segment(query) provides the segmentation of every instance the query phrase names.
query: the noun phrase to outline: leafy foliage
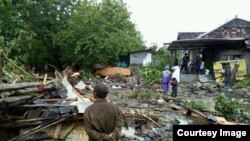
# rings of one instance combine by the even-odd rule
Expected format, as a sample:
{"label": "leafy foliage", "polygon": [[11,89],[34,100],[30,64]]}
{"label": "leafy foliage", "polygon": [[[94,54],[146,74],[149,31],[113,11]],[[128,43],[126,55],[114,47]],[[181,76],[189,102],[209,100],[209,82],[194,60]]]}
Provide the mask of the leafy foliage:
{"label": "leafy foliage", "polygon": [[249,87],[250,85],[250,76],[247,76],[244,80],[238,81],[237,84],[236,82],[234,86],[237,87],[241,88],[244,87]]}
{"label": "leafy foliage", "polygon": [[155,83],[160,83],[161,76],[162,74],[160,73],[162,72],[154,68],[146,67],[147,68],[142,68],[144,69],[140,70],[140,74],[143,78],[144,81],[142,81],[146,84],[151,85]]}
{"label": "leafy foliage", "polygon": [[2,0],[0,3],[0,47],[9,58],[16,60],[25,65],[26,68],[34,68],[42,69],[47,64],[54,64],[55,66],[70,65],[77,65],[83,68],[88,68],[96,63],[107,65],[115,64],[120,55],[126,55],[130,51],[141,49],[143,48],[143,44],[140,33],[136,30],[135,26],[130,20],[130,14],[122,0],[103,0],[100,2],[96,0],[43,0],[20,1]]}
{"label": "leafy foliage", "polygon": [[203,102],[199,101],[188,101],[186,105],[191,108],[194,109],[196,109],[202,111],[206,109],[206,107]]}
{"label": "leafy foliage", "polygon": [[221,95],[217,97],[217,100],[215,106],[215,110],[216,110],[223,116],[228,119],[234,119],[235,115],[239,114],[238,113],[237,104],[236,102],[231,100],[223,94],[221,94]]}
{"label": "leafy foliage", "polygon": [[114,65],[118,60],[120,55],[126,55],[130,51],[142,49],[142,42],[140,34],[135,30],[135,26],[129,19],[130,15],[126,8],[124,4],[121,0],[104,0],[98,4],[94,1],[85,1],[77,6],[77,12],[73,13],[71,19],[69,19],[67,27],[61,31],[56,34],[55,42],[61,47],[62,52],[67,52],[61,56],[63,62],[70,63],[78,56],[81,57],[81,63],[85,66],[91,66],[96,63],[105,65],[109,64]]}
{"label": "leafy foliage", "polygon": [[161,71],[163,70],[165,66],[170,64],[170,52],[164,48],[163,47],[159,49],[160,50],[155,51],[155,55],[153,55],[152,62],[148,67],[153,68],[154,68]]}
{"label": "leafy foliage", "polygon": [[144,83],[151,85],[155,83],[160,83],[160,81],[162,77],[162,71],[166,65],[170,64],[170,59],[169,61],[170,55],[170,54],[166,49],[162,48],[160,48],[157,52],[155,49],[154,53],[155,55],[153,56],[152,61],[148,66],[140,70],[140,74],[143,78],[144,79]]}
{"label": "leafy foliage", "polygon": [[245,102],[241,99],[236,99],[232,100],[224,95],[225,94],[221,94],[217,99],[216,103],[215,108],[219,113],[220,114],[226,118],[232,120],[236,120],[238,122],[243,122],[249,124],[250,122],[250,111],[249,113],[250,104]]}

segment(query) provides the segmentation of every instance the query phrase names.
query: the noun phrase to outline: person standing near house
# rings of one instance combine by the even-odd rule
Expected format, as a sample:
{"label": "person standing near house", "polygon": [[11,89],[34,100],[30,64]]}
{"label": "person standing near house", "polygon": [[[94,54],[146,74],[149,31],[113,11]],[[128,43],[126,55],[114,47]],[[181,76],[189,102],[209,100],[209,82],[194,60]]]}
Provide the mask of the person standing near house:
{"label": "person standing near house", "polygon": [[162,82],[163,92],[165,94],[167,94],[169,90],[169,85],[171,78],[171,73],[168,66],[166,66],[163,71],[162,74],[163,72],[163,77],[161,81]]}
{"label": "person standing near house", "polygon": [[195,60],[194,59],[190,59],[190,61],[188,65],[188,72],[192,74],[195,73]]}
{"label": "person standing near house", "polygon": [[96,100],[95,100],[94,104],[91,105],[85,110],[83,118],[84,118],[84,127],[89,137],[89,141],[118,141],[121,132],[122,124],[123,126],[122,114],[119,109],[118,106],[112,104],[112,103],[108,102],[106,98],[109,91],[107,87],[104,83],[98,83],[94,88],[94,90],[93,95]]}
{"label": "person standing near house", "polygon": [[177,88],[178,84],[177,79],[173,77],[170,84],[171,84],[172,88],[172,95],[170,96],[174,97],[177,97],[177,90],[178,92]]}
{"label": "person standing near house", "polygon": [[202,60],[201,56],[202,55],[198,54],[195,59],[195,69],[196,73],[199,73],[201,68]]}
{"label": "person standing near house", "polygon": [[188,65],[189,59],[189,57],[187,53],[185,53],[184,57],[182,59],[182,63],[181,70],[185,72],[186,74]]}

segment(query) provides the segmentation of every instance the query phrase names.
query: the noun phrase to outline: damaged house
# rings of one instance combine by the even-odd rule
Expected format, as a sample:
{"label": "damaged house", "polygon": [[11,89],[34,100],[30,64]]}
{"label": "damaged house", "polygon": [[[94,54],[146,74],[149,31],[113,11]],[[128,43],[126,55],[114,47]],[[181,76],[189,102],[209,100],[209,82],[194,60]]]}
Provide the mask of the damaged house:
{"label": "damaged house", "polygon": [[[231,20],[218,27],[215,29],[208,32],[183,32],[178,34],[177,40],[170,43],[168,48],[171,52],[171,58],[176,58],[176,54],[177,50],[182,51],[189,54],[190,60],[194,59],[197,54],[201,54],[202,58],[202,68],[203,70],[207,69],[215,75],[215,78],[221,76],[221,71],[225,69],[225,66],[229,65],[232,72],[234,68],[234,64],[238,64],[239,66],[237,70],[236,78],[241,79],[244,77],[242,76],[250,73],[250,22],[236,17]],[[218,79],[219,82],[222,81]]]}

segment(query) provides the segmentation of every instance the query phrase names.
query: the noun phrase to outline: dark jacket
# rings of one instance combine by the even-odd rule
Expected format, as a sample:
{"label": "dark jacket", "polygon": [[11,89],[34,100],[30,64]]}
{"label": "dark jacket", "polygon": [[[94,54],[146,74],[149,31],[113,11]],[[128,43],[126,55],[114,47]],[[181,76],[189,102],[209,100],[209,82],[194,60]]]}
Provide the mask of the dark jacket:
{"label": "dark jacket", "polygon": [[[123,125],[122,116],[118,106],[114,105],[113,104],[108,102],[104,99],[98,99],[95,103],[91,105],[85,110],[84,115],[84,126],[89,137],[89,141],[117,141],[119,138],[122,125]],[[112,136],[108,136],[111,134],[112,132]]]}
{"label": "dark jacket", "polygon": [[187,65],[189,61],[189,57],[185,55],[182,59],[182,63],[183,65]]}
{"label": "dark jacket", "polygon": [[173,86],[177,86],[178,84],[177,80],[171,80],[171,83],[169,83]]}

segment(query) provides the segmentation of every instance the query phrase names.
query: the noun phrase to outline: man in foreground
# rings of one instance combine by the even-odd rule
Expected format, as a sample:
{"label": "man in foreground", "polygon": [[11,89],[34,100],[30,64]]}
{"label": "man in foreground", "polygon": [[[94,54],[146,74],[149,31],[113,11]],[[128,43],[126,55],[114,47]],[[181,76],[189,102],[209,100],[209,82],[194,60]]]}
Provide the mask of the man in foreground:
{"label": "man in foreground", "polygon": [[118,107],[118,106],[112,104],[112,103],[108,102],[106,98],[109,91],[107,87],[104,83],[98,83],[94,88],[93,96],[96,99],[94,103],[87,108],[84,113],[84,126],[89,137],[89,141],[118,141],[123,123],[122,119],[122,115]]}

